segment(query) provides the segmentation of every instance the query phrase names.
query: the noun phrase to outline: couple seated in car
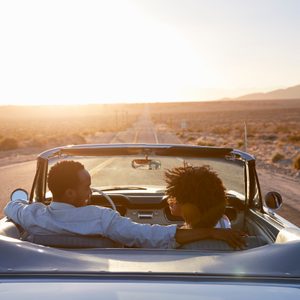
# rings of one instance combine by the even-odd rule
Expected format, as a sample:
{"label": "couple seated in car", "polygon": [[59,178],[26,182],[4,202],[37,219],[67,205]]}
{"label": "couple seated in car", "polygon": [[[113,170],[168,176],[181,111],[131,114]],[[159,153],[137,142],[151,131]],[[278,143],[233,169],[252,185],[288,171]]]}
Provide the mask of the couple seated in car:
{"label": "couple seated in car", "polygon": [[134,223],[131,219],[121,216],[118,212],[111,209],[95,205],[87,205],[91,194],[91,176],[81,163],[73,161],[63,161],[55,164],[50,170],[48,176],[48,185],[53,197],[52,201],[49,206],[39,202],[29,204],[25,200],[10,201],[4,209],[6,215],[31,235],[100,235],[129,247],[158,248],[175,248],[180,244],[190,243],[198,240],[211,239],[224,240],[236,249],[244,246],[243,233],[236,230],[228,229],[230,224],[224,213],[226,201],[225,190],[221,181],[216,174],[207,167],[196,167],[186,166],[173,169],[166,172],[167,188],[167,194],[169,198],[169,203],[172,213],[183,217],[185,221],[184,228],[179,228],[175,225],[166,226]]}

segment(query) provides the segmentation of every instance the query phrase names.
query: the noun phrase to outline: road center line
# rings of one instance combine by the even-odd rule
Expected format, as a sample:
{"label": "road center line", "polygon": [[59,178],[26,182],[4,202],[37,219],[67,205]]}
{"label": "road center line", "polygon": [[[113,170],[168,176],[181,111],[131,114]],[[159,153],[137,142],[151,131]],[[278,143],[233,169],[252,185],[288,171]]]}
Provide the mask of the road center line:
{"label": "road center line", "polygon": [[158,144],[159,143],[158,140],[157,134],[155,129],[153,126],[153,132],[155,140],[155,143]]}
{"label": "road center line", "polygon": [[134,138],[133,143],[137,143],[138,136],[139,132],[137,129],[135,132],[135,134]]}
{"label": "road center line", "polygon": [[110,158],[106,160],[102,163],[101,163],[95,167],[93,168],[89,171],[91,175],[92,176],[96,174],[101,170],[110,164],[115,160],[117,159],[117,157],[114,157]]}

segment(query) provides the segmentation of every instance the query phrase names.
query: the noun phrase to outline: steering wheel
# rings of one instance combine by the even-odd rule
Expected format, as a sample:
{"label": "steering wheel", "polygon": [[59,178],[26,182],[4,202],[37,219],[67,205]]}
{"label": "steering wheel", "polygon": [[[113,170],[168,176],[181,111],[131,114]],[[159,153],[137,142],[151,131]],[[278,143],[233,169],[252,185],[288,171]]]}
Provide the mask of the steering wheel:
{"label": "steering wheel", "polygon": [[99,189],[95,188],[91,188],[92,192],[94,192],[98,193],[104,197],[110,204],[113,210],[117,211],[116,206],[110,196],[105,193]]}

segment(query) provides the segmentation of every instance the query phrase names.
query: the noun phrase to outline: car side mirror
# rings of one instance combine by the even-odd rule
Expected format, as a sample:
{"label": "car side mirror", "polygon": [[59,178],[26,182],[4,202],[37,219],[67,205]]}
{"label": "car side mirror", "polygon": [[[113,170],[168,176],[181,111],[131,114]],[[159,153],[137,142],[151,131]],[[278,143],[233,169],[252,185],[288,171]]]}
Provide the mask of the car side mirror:
{"label": "car side mirror", "polygon": [[24,200],[28,201],[29,200],[28,197],[28,192],[25,190],[20,188],[18,189],[17,189],[12,192],[10,196],[10,200],[13,201],[20,200]]}
{"label": "car side mirror", "polygon": [[277,192],[272,191],[274,192],[269,192],[265,195],[264,200],[265,198],[265,203],[268,208],[273,210],[277,210],[281,207],[283,202],[282,199],[281,195]]}

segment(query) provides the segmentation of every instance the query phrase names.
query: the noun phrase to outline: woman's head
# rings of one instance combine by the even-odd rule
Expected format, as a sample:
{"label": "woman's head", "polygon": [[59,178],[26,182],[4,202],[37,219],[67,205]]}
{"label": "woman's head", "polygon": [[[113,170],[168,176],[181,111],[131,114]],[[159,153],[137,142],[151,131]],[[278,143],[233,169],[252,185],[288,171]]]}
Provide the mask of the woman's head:
{"label": "woman's head", "polygon": [[224,185],[216,173],[208,166],[192,167],[194,166],[186,165],[182,167],[177,167],[170,170],[167,170],[165,174],[167,186],[166,191],[170,208],[173,215],[180,215],[185,219],[186,223],[193,227],[213,227],[224,214],[226,203],[226,197]]}

